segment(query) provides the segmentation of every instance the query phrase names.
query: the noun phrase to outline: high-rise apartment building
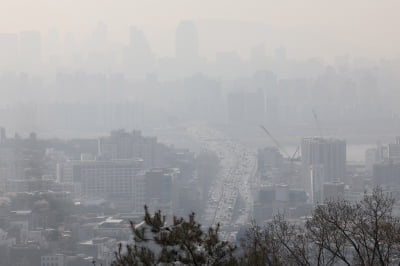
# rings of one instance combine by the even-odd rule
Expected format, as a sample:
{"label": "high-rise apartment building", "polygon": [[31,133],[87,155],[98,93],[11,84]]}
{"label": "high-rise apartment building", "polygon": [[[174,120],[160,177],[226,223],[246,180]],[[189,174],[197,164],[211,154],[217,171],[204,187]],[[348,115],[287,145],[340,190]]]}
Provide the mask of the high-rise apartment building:
{"label": "high-rise apartment building", "polygon": [[343,182],[345,178],[346,168],[346,142],[343,140],[331,138],[311,137],[307,138],[303,138],[301,145],[302,171],[304,187],[309,193],[311,189],[310,169],[311,170],[310,166],[315,165],[323,165],[323,170],[324,182],[331,182],[338,181]]}

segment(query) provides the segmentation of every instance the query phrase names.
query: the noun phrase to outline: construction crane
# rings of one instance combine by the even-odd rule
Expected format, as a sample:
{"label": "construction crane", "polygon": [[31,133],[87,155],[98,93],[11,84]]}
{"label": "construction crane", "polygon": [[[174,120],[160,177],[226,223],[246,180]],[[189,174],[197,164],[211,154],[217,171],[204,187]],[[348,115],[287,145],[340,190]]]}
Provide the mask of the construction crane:
{"label": "construction crane", "polygon": [[260,127],[271,139],[274,142],[278,149],[286,155],[287,159],[291,161],[292,163],[295,159],[295,157],[299,150],[299,146],[297,146],[296,150],[292,156],[288,154],[279,143],[267,129],[262,125],[260,125]]}
{"label": "construction crane", "polygon": [[319,131],[320,137],[323,138],[322,130],[317,114],[315,110],[313,109],[312,108],[312,113],[317,126]]}
{"label": "construction crane", "polygon": [[268,135],[278,148],[281,151],[289,158],[291,158],[291,157],[282,147],[279,143],[266,128],[262,125],[260,125],[261,129]]}
{"label": "construction crane", "polygon": [[262,125],[260,125],[261,129],[268,135],[275,144],[280,151],[286,155],[285,161],[290,163],[289,164],[285,171],[282,172],[282,178],[281,176],[283,182],[286,183],[294,177],[297,176],[298,171],[296,169],[296,165],[295,167],[294,161],[298,161],[299,157],[295,158],[296,154],[298,154],[300,148],[298,145],[292,156],[289,155],[282,147],[279,143],[267,129]]}
{"label": "construction crane", "polygon": [[292,163],[294,160],[299,160],[299,157],[295,158],[296,154],[299,152],[300,146],[298,145],[294,153],[290,159]]}

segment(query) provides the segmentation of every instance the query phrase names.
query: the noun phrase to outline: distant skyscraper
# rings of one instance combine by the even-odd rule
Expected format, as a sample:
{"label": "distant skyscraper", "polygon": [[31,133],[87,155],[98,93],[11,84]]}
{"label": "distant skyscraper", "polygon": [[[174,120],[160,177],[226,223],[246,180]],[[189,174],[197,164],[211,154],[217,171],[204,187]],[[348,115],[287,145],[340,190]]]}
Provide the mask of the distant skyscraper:
{"label": "distant skyscraper", "polygon": [[346,142],[343,140],[331,138],[327,139],[319,137],[312,137],[310,138],[303,138],[301,145],[302,168],[304,180],[305,189],[310,192],[311,187],[310,180],[310,166],[315,165],[322,165],[324,170],[324,182],[344,181],[346,169]]}
{"label": "distant skyscraper", "polygon": [[130,32],[129,39],[129,43],[124,52],[125,67],[127,70],[127,72],[133,75],[142,77],[151,72],[154,71],[155,61],[155,57],[147,40],[144,34],[141,30],[136,27],[131,27]]}
{"label": "distant skyscraper", "polygon": [[151,50],[148,42],[143,32],[143,31],[136,27],[131,27],[130,30],[129,41],[129,45],[133,47],[135,50],[140,51],[146,53],[151,53]]}
{"label": "distant skyscraper", "polygon": [[198,57],[199,53],[199,44],[197,28],[193,22],[189,21],[182,21],[178,26],[176,32],[176,57],[181,60],[188,61],[192,60]]}
{"label": "distant skyscraper", "polygon": [[24,70],[30,70],[30,68],[35,67],[39,65],[41,60],[42,47],[42,43],[41,36],[40,32],[34,31],[24,31],[20,33],[19,58]]}
{"label": "distant skyscraper", "polygon": [[18,39],[16,34],[0,34],[0,70],[8,70],[12,69],[16,66],[18,53]]}

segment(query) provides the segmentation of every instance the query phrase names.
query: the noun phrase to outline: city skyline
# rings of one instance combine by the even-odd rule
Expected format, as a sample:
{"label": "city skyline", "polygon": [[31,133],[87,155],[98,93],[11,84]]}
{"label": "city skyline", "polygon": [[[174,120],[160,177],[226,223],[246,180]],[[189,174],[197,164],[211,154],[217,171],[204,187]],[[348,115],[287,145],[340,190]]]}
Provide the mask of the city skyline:
{"label": "city skyline", "polygon": [[[202,37],[202,55],[211,58],[215,52],[228,47],[232,50],[237,50],[243,56],[248,55],[252,45],[265,43],[269,50],[283,45],[287,47],[294,58],[304,58],[316,56],[331,60],[338,55],[371,56],[375,58],[390,58],[399,56],[399,38],[396,32],[398,21],[395,10],[399,8],[399,2],[392,0],[381,2],[376,0],[362,1],[337,1],[333,2],[312,0],[269,2],[254,0],[246,4],[237,1],[233,3],[225,1],[182,1],[177,0],[165,2],[157,1],[121,1],[117,4],[109,0],[96,3],[96,9],[93,1],[78,2],[74,1],[59,1],[55,4],[50,1],[34,1],[19,0],[4,2],[1,15],[3,21],[0,32],[8,33],[31,30],[46,32],[52,29],[59,29],[61,34],[74,33],[78,41],[83,41],[99,21],[109,26],[111,39],[124,43],[127,39],[126,32],[130,26],[137,26],[146,33],[157,55],[170,57],[174,53],[172,33],[181,20],[193,20],[199,26]],[[18,16],[9,16],[14,11],[25,19],[20,21]],[[246,38],[235,38],[235,35],[241,35]],[[223,29],[224,38],[220,38]],[[73,15],[70,11],[76,8]],[[76,18],[70,21],[71,15]],[[22,6],[30,7],[22,10]]]}
{"label": "city skyline", "polygon": [[297,0],[268,1],[264,0],[112,0],[0,0],[0,266],[18,266],[157,265],[161,264],[198,265],[398,265],[400,257],[400,37],[398,33],[400,1],[396,0]]}

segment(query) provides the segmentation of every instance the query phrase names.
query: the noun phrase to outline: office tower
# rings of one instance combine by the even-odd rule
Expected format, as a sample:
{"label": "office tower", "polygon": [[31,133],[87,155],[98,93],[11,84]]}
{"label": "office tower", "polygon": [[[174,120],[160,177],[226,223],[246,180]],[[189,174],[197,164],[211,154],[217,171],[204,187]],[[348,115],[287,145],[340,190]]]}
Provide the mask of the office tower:
{"label": "office tower", "polygon": [[301,145],[302,169],[304,188],[306,191],[310,192],[311,188],[310,179],[310,166],[315,165],[323,165],[324,182],[329,182],[338,181],[343,182],[345,178],[346,168],[346,142],[343,140],[331,138],[327,139],[319,137],[311,137],[307,138],[303,138]]}
{"label": "office tower", "polygon": [[163,145],[157,142],[157,138],[153,137],[146,137],[142,136],[140,131],[133,131],[131,134],[122,130],[111,131],[111,136],[100,138],[98,142],[98,155],[103,158],[110,159],[128,159],[139,158],[143,159],[145,168],[150,168],[163,165],[164,153],[167,149]]}
{"label": "office tower", "polygon": [[0,36],[0,71],[9,70],[14,70],[16,66],[17,62],[18,54],[18,39],[16,34],[11,34],[1,33]]}
{"label": "office tower", "polygon": [[396,142],[394,143],[390,143],[388,146],[388,152],[389,160],[390,160],[394,162],[400,162],[400,136],[397,136],[396,138]]}
{"label": "office tower", "polygon": [[138,160],[124,160],[102,161],[89,161],[69,161],[64,164],[58,166],[58,179],[60,183],[74,184],[75,190],[74,192],[76,196],[86,200],[101,199],[108,200],[116,205],[119,209],[123,209],[129,211],[133,209],[140,212],[145,204],[144,199],[144,191],[145,187],[144,178],[144,173],[142,169],[142,161]]}
{"label": "office tower", "polygon": [[138,53],[143,53],[150,54],[151,52],[150,46],[143,32],[143,31],[136,27],[131,27],[130,30],[129,41],[129,45],[133,47]]}
{"label": "office tower", "polygon": [[197,58],[199,54],[199,44],[197,28],[193,22],[189,21],[182,21],[178,26],[176,32],[176,57],[180,60],[186,61],[190,61]]}
{"label": "office tower", "polygon": [[36,31],[24,31],[20,33],[19,54],[20,62],[23,66],[23,70],[31,70],[35,67],[39,66],[41,62],[42,45],[41,34]]}
{"label": "office tower", "polygon": [[154,71],[155,63],[155,57],[147,40],[144,34],[141,30],[136,27],[131,27],[130,32],[129,38],[129,42],[128,46],[124,49],[124,61],[126,72],[134,76],[144,77],[145,75]]}
{"label": "office tower", "polygon": [[320,164],[316,165],[311,165],[310,168],[310,175],[311,189],[310,198],[313,204],[322,203],[324,200],[324,193],[323,189],[324,179],[324,166]]}

